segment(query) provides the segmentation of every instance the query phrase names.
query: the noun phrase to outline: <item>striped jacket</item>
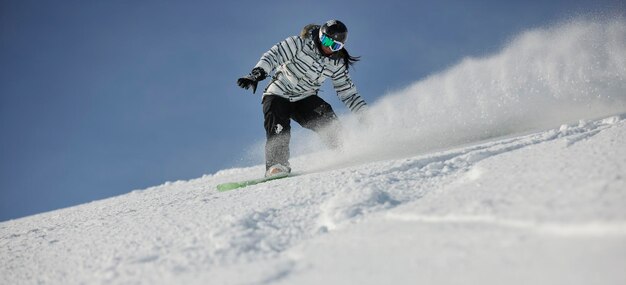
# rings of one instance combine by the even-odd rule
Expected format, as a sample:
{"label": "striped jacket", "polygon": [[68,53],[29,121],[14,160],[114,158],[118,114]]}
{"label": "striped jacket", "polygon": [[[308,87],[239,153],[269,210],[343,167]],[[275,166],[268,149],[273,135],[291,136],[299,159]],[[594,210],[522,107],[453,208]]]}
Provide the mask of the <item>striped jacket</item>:
{"label": "striped jacket", "polygon": [[332,78],[334,87],[340,100],[354,113],[366,110],[366,104],[357,91],[348,73],[348,69],[343,59],[333,59],[322,54],[311,37],[292,36],[272,47],[269,51],[265,53],[255,67],[261,67],[268,74],[275,71],[271,81],[264,91],[263,95],[276,95],[294,102],[316,94],[327,77]]}

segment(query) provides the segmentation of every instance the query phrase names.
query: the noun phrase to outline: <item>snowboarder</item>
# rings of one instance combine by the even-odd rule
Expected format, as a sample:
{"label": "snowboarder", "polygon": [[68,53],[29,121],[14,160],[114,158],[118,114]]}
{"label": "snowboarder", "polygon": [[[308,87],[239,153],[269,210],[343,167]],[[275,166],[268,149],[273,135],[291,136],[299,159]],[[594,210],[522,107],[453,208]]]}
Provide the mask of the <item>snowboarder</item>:
{"label": "snowboarder", "polygon": [[366,104],[357,91],[348,73],[348,67],[360,59],[350,55],[344,46],[348,35],[347,27],[339,20],[330,20],[321,26],[310,24],[304,27],[299,36],[292,36],[277,44],[264,54],[249,75],[238,79],[237,84],[241,87],[256,92],[258,82],[263,80],[272,72],[276,71],[264,91],[262,100],[266,138],[265,154],[266,164],[266,177],[288,174],[291,170],[289,162],[290,120],[292,119],[305,128],[310,129],[319,134],[325,144],[332,148],[340,148],[339,135],[340,127],[337,117],[330,105],[317,95],[322,84],[327,77],[332,78],[334,88],[341,101],[354,113],[362,113],[366,108]]}

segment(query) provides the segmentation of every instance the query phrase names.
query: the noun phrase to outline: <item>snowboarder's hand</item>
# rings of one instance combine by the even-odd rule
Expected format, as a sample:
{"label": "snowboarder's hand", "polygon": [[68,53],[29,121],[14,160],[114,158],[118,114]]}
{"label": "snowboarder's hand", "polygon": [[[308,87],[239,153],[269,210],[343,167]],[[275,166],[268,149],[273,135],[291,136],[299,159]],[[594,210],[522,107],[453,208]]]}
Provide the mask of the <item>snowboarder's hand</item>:
{"label": "snowboarder's hand", "polygon": [[259,67],[255,67],[251,72],[251,73],[244,77],[237,79],[237,83],[241,88],[248,89],[249,89],[251,86],[254,94],[256,91],[257,86],[258,82],[264,80],[267,76],[265,71],[261,68]]}
{"label": "snowboarder's hand", "polygon": [[249,89],[251,86],[254,94],[255,92],[257,87],[258,81],[256,81],[249,75],[246,76],[241,78],[240,77],[237,81],[237,83],[241,88],[248,89]]}

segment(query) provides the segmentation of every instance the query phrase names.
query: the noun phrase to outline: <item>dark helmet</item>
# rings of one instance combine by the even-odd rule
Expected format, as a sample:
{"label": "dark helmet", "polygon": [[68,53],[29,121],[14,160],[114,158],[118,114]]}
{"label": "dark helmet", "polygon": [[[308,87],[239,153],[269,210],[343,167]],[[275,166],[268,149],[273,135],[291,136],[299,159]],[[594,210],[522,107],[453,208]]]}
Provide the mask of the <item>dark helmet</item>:
{"label": "dark helmet", "polygon": [[343,43],[346,41],[348,32],[347,27],[341,21],[337,20],[330,20],[321,26],[320,31],[320,35],[325,34],[329,37],[336,41]]}

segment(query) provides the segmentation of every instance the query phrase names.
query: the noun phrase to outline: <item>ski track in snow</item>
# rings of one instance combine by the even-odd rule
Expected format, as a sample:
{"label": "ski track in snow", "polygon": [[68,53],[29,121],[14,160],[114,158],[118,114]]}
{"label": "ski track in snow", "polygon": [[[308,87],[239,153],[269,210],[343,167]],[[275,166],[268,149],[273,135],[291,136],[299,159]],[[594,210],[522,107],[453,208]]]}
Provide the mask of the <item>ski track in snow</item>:
{"label": "ski track in snow", "polygon": [[262,172],[262,166],[223,171],[194,180],[173,182],[109,199],[11,221],[0,223],[0,284],[26,284],[43,283],[66,284],[93,283],[136,283],[152,284],[156,283],[207,284],[201,280],[220,280],[219,284],[268,284],[287,280],[293,274],[304,270],[294,249],[311,241],[359,224],[368,217],[380,217],[392,221],[417,222],[425,225],[464,224],[504,228],[512,230],[559,237],[613,237],[624,241],[626,230],[625,217],[609,217],[596,221],[566,221],[545,219],[539,210],[539,218],[497,216],[496,207],[488,203],[477,206],[474,213],[443,213],[434,202],[429,214],[414,214],[391,210],[417,202],[427,196],[446,195],[441,189],[454,189],[455,184],[471,181],[485,175],[475,164],[489,159],[549,143],[558,143],[561,148],[569,148],[590,139],[608,129],[625,127],[625,116],[621,115],[597,121],[585,121],[523,136],[500,139],[404,159],[375,162],[275,181],[225,193],[215,192],[216,185],[223,182],[248,178]]}

